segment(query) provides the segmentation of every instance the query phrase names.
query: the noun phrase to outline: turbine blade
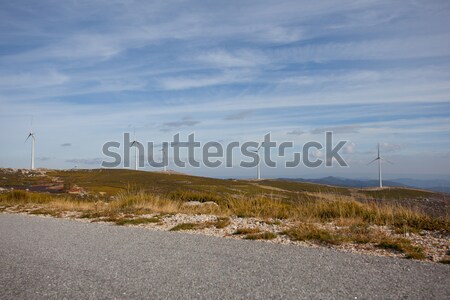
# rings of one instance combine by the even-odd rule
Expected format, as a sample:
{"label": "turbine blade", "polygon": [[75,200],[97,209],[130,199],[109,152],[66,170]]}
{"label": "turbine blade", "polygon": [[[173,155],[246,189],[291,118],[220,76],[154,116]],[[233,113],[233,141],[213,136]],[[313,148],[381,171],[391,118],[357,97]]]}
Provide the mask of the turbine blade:
{"label": "turbine blade", "polygon": [[379,159],[378,157],[376,158],[367,164],[368,165],[372,164],[374,162]]}
{"label": "turbine blade", "polygon": [[31,134],[30,132],[25,141],[26,143],[31,135],[32,137],[32,132]]}
{"label": "turbine blade", "polygon": [[391,164],[395,164],[394,163],[384,158],[379,157],[381,158],[379,159],[383,159],[382,160],[387,162]]}

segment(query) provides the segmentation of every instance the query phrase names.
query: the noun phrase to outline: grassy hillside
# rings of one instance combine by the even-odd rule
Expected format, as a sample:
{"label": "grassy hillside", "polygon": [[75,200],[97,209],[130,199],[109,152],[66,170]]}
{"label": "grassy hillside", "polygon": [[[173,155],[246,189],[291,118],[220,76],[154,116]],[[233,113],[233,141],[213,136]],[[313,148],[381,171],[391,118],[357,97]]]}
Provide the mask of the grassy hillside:
{"label": "grassy hillside", "polygon": [[[448,217],[450,206],[444,195],[422,190],[404,188],[364,189],[337,187],[325,185],[282,180],[248,180],[218,179],[174,173],[150,172],[119,169],[71,170],[39,170],[31,172],[23,170],[0,169],[0,187],[27,190],[38,192],[49,192],[64,195],[74,186],[79,187],[83,190],[83,199],[88,200],[94,200],[103,199],[107,201],[122,193],[127,193],[131,190],[172,199],[179,199],[185,201],[194,200],[203,202],[212,200],[216,202],[231,198],[237,198],[241,199],[259,197],[290,203],[295,203],[314,200],[334,201],[338,199],[354,200],[364,203],[378,203],[393,204],[421,211],[433,216]],[[75,191],[73,197],[79,197]]]}
{"label": "grassy hillside", "polygon": [[193,191],[215,193],[219,195],[256,195],[254,194],[272,195],[276,197],[297,199],[298,195],[307,192],[313,192],[336,193],[350,195],[349,189],[344,188],[330,187],[316,184],[269,180],[254,181],[248,180],[218,179],[180,174],[173,174],[157,172],[151,172],[113,169],[115,170],[108,170],[52,171],[47,174],[53,177],[58,177],[62,179],[66,182],[73,182],[94,192],[105,192],[112,194],[125,190],[131,185],[152,193],[165,194],[175,191]]}
{"label": "grassy hillside", "polygon": [[328,186],[319,184],[280,180],[263,180],[257,181],[249,180],[218,179],[172,173],[152,172],[116,169],[72,170],[68,171],[56,170],[28,172],[23,170],[14,172],[7,169],[0,169],[0,187],[41,191],[49,190],[63,192],[75,185],[81,187],[91,196],[102,196],[109,197],[131,189],[138,190],[156,195],[166,196],[175,193],[195,192],[214,195],[216,197],[240,197],[261,196],[288,201],[299,201],[319,197],[331,198],[335,195],[341,197],[352,197],[359,201],[376,200],[383,200],[396,201],[420,199],[443,198],[440,194],[422,190],[390,187],[381,190],[375,189],[360,189]]}

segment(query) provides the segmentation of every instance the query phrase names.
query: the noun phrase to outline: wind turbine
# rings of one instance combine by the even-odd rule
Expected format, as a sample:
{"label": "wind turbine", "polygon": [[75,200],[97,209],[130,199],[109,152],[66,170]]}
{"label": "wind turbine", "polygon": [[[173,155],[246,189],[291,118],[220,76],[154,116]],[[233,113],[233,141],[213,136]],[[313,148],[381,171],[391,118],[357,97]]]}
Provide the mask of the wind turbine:
{"label": "wind turbine", "polygon": [[368,164],[369,165],[376,161],[378,161],[379,180],[379,187],[381,188],[383,187],[382,180],[381,162],[383,160],[391,164],[393,163],[389,161],[380,156],[380,145],[378,142],[378,153],[377,157]]}
{"label": "wind turbine", "polygon": [[164,160],[166,153],[166,151],[164,147],[162,145],[162,149],[160,150],[162,153],[163,169],[164,172],[167,172],[167,167]]}
{"label": "wind turbine", "polygon": [[33,132],[32,127],[31,125],[29,134],[25,142],[31,137],[31,170],[34,170],[34,165],[35,147],[35,134]]}
{"label": "wind turbine", "polygon": [[136,146],[137,144],[138,142],[135,137],[135,129],[134,127],[133,143],[132,141],[131,146],[135,146],[134,148],[135,160],[135,170],[139,169],[138,168],[138,161],[137,150],[137,146]]}
{"label": "wind turbine", "polygon": [[260,158],[259,151],[262,145],[262,144],[255,150],[249,152],[251,152],[256,153],[258,158],[257,165],[257,180],[260,180],[261,179],[260,168]]}

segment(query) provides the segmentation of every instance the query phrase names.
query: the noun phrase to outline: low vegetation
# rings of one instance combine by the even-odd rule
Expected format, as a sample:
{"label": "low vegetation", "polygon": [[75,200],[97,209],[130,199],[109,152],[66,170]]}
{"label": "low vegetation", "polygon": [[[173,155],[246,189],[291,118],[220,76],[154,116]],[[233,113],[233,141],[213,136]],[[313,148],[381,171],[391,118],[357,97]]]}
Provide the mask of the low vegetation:
{"label": "low vegetation", "polygon": [[[55,214],[70,211],[82,212],[82,217],[91,218],[124,214],[141,215],[149,213],[193,213],[214,214],[222,217],[218,222],[217,227],[227,227],[227,217],[231,216],[246,217],[252,217],[264,219],[287,219],[297,221],[320,222],[347,222],[374,225],[389,226],[400,232],[416,232],[422,230],[438,230],[449,234],[450,223],[448,218],[434,218],[418,211],[393,204],[362,203],[354,200],[340,199],[337,195],[334,201],[326,200],[308,199],[301,201],[294,202],[272,199],[262,196],[249,198],[243,197],[234,197],[222,198],[218,206],[192,207],[183,206],[184,201],[171,196],[167,198],[139,191],[128,191],[119,193],[111,202],[86,200],[63,196],[15,190],[4,194],[0,194],[0,205],[5,207],[12,206],[40,206],[42,213]],[[187,191],[184,196],[189,199]],[[193,197],[199,196],[195,192]]]}
{"label": "low vegetation", "polygon": [[386,237],[379,242],[376,246],[380,248],[394,250],[406,254],[406,258],[415,259],[425,259],[425,254],[423,253],[423,249],[417,246],[412,245],[410,240],[403,238],[398,238]]}
{"label": "low vegetation", "polygon": [[261,230],[258,228],[239,228],[233,233],[236,235],[242,235],[253,234],[260,233]]}
{"label": "low vegetation", "polygon": [[217,220],[215,221],[211,221],[196,223],[182,223],[177,225],[170,229],[170,231],[194,230],[199,230],[212,227],[219,228],[219,229],[224,228],[230,224],[231,222],[229,218],[227,217],[223,217],[221,218],[217,218]]}
{"label": "low vegetation", "polygon": [[286,234],[290,238],[295,241],[314,241],[318,243],[333,244],[337,244],[341,242],[338,236],[331,233],[330,231],[318,228],[316,225],[310,224],[300,223],[300,224],[287,230],[282,233]]}
{"label": "low vegetation", "polygon": [[119,219],[116,221],[114,222],[118,225],[136,225],[154,223],[160,223],[160,218],[154,217],[152,218],[141,218],[123,219]]}
{"label": "low vegetation", "polygon": [[425,255],[422,248],[412,245],[410,239],[388,236],[385,232],[371,229],[365,224],[354,225],[346,228],[334,230],[319,228],[317,225],[301,223],[283,232],[293,240],[302,241],[312,241],[319,244],[323,244],[338,245],[344,243],[351,243],[372,244],[379,248],[396,251],[402,253],[404,253],[406,258],[419,259],[424,259]]}
{"label": "low vegetation", "polygon": [[220,217],[222,218],[218,218],[214,225],[216,228],[221,229],[226,227],[230,225],[231,223],[231,221],[229,217]]}
{"label": "low vegetation", "polygon": [[179,224],[170,229],[170,231],[175,231],[190,230],[199,229],[199,225],[195,223],[182,223],[180,224]]}
{"label": "low vegetation", "polygon": [[244,239],[253,240],[271,240],[276,238],[277,236],[275,233],[271,232],[260,232],[262,233],[257,233],[249,234],[244,237]]}

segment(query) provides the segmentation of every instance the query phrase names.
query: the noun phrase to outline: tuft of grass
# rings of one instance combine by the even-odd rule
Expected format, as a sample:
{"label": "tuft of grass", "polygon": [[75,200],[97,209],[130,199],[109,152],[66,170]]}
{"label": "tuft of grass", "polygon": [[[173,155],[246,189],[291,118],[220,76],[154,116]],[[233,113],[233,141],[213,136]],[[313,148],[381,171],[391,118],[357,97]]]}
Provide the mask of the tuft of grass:
{"label": "tuft of grass", "polygon": [[243,198],[228,198],[226,204],[231,214],[240,217],[274,218],[279,219],[286,219],[294,215],[295,209],[293,203],[289,203],[279,199],[273,199],[267,198],[263,196],[255,196],[257,197]]}
{"label": "tuft of grass", "polygon": [[232,234],[237,235],[242,235],[255,234],[260,232],[260,229],[258,228],[239,228]]}
{"label": "tuft of grass", "polygon": [[105,217],[95,218],[90,221],[92,222],[106,222],[115,223],[122,219],[121,218],[116,216],[112,216],[108,217]]}
{"label": "tuft of grass", "polygon": [[280,220],[266,220],[263,222],[269,225],[280,225],[282,224]]}
{"label": "tuft of grass", "polygon": [[399,225],[395,227],[394,228],[394,232],[398,234],[402,234],[404,235],[408,233],[420,234],[420,229],[412,227],[405,225]]}
{"label": "tuft of grass", "polygon": [[219,229],[225,228],[231,224],[231,221],[229,217],[219,217],[221,218],[217,218],[216,222],[214,224],[215,227]]}
{"label": "tuft of grass", "polygon": [[95,219],[100,218],[105,215],[104,214],[100,212],[86,211],[88,212],[83,212],[79,217],[79,218],[86,219]]}
{"label": "tuft of grass", "polygon": [[0,195],[0,200],[3,204],[12,205],[23,204],[21,205],[28,204],[45,204],[53,200],[55,198],[49,194],[29,192],[22,190],[14,190],[7,193]]}
{"label": "tuft of grass", "polygon": [[196,229],[197,225],[196,223],[182,223],[180,224],[179,224],[170,229],[170,231],[174,231],[191,230]]}
{"label": "tuft of grass", "polygon": [[218,204],[222,202],[222,198],[215,194],[203,192],[187,191],[178,191],[180,190],[168,193],[168,198],[174,200],[179,200],[184,202],[191,201],[197,201],[202,203],[207,202],[214,202]]}
{"label": "tuft of grass", "polygon": [[423,249],[417,246],[412,245],[410,240],[402,238],[390,238],[386,237],[386,238],[380,241],[376,246],[380,248],[394,250],[405,254],[405,257],[411,259],[425,259],[425,254],[423,253]]}
{"label": "tuft of grass", "polygon": [[60,216],[61,218],[61,212],[56,211],[49,209],[37,209],[29,212],[29,214],[36,215],[45,215],[59,218]]}
{"label": "tuft of grass", "polygon": [[23,202],[27,201],[30,197],[30,193],[22,190],[14,190],[7,194],[7,199],[19,202]]}
{"label": "tuft of grass", "polygon": [[368,224],[364,223],[355,223],[345,229],[338,231],[341,240],[343,241],[352,242],[360,244],[365,244],[378,239],[379,232],[375,232],[371,230]]}
{"label": "tuft of grass", "polygon": [[315,225],[302,223],[283,232],[286,235],[291,239],[295,241],[307,241],[311,240],[319,243],[330,244],[340,244],[341,242],[338,236],[335,235],[329,231],[324,229],[319,228]]}
{"label": "tuft of grass", "polygon": [[244,237],[244,239],[253,240],[270,240],[276,238],[277,236],[275,233],[271,232],[260,232],[262,233],[257,233],[249,234]]}
{"label": "tuft of grass", "polygon": [[143,224],[156,223],[160,223],[160,218],[156,217],[151,217],[153,218],[142,218],[124,219],[120,219],[115,221],[115,224],[120,225],[136,225]]}
{"label": "tuft of grass", "polygon": [[377,244],[377,247],[396,251],[403,252],[403,244],[399,241],[391,239],[386,239]]}

